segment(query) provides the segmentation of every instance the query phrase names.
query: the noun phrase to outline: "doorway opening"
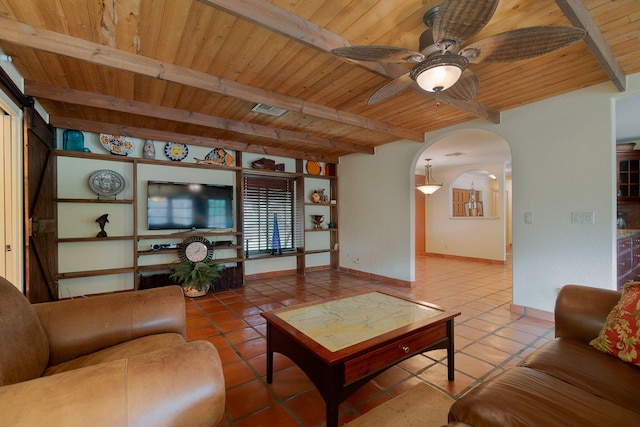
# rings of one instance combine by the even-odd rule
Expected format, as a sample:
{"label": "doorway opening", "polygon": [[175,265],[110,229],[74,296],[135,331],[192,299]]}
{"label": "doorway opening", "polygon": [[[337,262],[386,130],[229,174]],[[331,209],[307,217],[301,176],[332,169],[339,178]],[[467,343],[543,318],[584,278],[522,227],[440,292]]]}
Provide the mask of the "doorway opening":
{"label": "doorway opening", "polygon": [[416,222],[416,256],[439,256],[506,264],[511,249],[511,191],[511,153],[508,143],[496,134],[482,130],[463,130],[446,135],[427,147],[419,154],[415,167],[416,181],[421,181],[426,159],[430,159],[434,179],[444,184],[441,189],[428,196],[415,190]]}

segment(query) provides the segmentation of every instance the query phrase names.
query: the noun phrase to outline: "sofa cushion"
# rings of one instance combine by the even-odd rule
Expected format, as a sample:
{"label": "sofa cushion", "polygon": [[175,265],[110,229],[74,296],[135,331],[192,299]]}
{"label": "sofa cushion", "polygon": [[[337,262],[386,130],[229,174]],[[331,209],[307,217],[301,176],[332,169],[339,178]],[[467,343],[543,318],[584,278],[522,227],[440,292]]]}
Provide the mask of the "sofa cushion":
{"label": "sofa cushion", "polygon": [[33,379],[41,376],[45,369],[49,358],[49,344],[44,330],[32,306],[23,294],[7,280],[0,276],[0,312],[2,316],[0,323],[0,386],[12,384]]}
{"label": "sofa cushion", "polygon": [[452,406],[449,413],[449,421],[460,421],[476,427],[535,426],[571,426],[582,427],[623,426],[640,425],[640,414],[621,407],[614,402],[601,398],[550,375],[527,367],[515,367],[481,384],[470,391]]}
{"label": "sofa cushion", "polygon": [[91,366],[121,359],[125,359],[162,349],[174,347],[185,343],[185,339],[182,335],[175,333],[166,333],[147,336],[110,347],[100,351],[49,367],[45,371],[44,376],[52,375],[72,370]]}
{"label": "sofa cushion", "polygon": [[625,284],[618,304],[611,310],[601,331],[597,338],[593,339],[590,344],[599,350],[613,355],[626,362],[629,362],[640,366],[640,282],[630,282]]}
{"label": "sofa cushion", "polygon": [[560,338],[544,344],[524,360],[520,365],[540,371],[566,382],[589,393],[616,403],[621,406],[640,414],[640,400],[637,396],[638,384],[640,384],[640,368],[621,361],[597,350],[582,341],[566,338]]}

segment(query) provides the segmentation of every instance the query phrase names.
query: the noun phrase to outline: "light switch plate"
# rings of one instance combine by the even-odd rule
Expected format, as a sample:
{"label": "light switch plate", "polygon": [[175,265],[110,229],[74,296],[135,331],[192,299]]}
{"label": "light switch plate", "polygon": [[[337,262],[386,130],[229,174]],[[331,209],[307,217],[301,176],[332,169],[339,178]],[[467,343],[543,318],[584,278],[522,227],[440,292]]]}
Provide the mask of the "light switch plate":
{"label": "light switch plate", "polygon": [[532,224],[533,222],[533,214],[530,212],[525,212],[525,224]]}
{"label": "light switch plate", "polygon": [[571,223],[576,224],[594,224],[594,212],[572,212],[571,215]]}

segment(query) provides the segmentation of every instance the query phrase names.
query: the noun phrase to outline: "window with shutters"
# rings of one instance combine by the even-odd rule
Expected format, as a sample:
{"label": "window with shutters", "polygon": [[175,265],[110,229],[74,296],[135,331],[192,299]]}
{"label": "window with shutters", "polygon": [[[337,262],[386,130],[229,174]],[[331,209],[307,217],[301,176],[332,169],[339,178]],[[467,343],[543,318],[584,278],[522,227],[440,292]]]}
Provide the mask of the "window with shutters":
{"label": "window with shutters", "polygon": [[277,218],[281,248],[282,252],[293,251],[301,245],[302,232],[299,218],[296,218],[296,178],[269,176],[254,176],[244,175],[244,228],[245,250],[249,255],[253,254],[268,253],[273,249],[274,218]]}

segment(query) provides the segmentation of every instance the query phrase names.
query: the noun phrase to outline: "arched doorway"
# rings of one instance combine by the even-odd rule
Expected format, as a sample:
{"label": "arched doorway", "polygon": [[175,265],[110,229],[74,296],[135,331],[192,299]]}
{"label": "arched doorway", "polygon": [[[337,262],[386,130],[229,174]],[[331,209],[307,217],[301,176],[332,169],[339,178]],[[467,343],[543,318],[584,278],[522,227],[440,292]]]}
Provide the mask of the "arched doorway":
{"label": "arched doorway", "polygon": [[[500,137],[488,131],[471,129],[453,132],[432,143],[418,155],[415,167],[416,183],[424,181],[426,159],[430,159],[434,181],[443,184],[440,190],[429,196],[425,196],[415,190],[416,198],[416,256],[434,254],[454,257],[475,258],[492,262],[506,262],[507,250],[511,243],[511,153],[508,143]],[[473,190],[475,201],[482,206],[481,216],[477,203],[471,214],[464,215],[464,206]]]}

